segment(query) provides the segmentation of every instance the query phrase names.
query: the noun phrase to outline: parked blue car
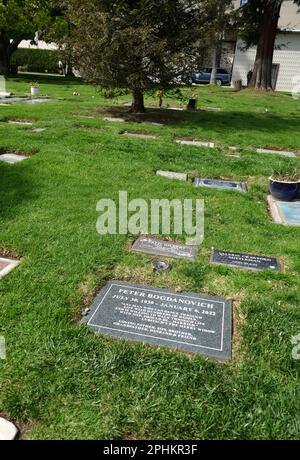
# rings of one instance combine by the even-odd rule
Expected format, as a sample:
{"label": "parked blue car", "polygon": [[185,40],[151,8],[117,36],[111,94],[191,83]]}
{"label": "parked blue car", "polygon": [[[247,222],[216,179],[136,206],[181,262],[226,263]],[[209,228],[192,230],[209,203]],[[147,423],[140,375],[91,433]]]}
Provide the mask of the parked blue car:
{"label": "parked blue car", "polygon": [[[197,72],[193,72],[192,77],[192,79],[193,83],[200,84],[206,84],[210,83],[212,68],[206,68]],[[220,86],[225,85],[229,85],[230,83],[230,77],[229,72],[225,69],[221,68],[217,68],[216,81],[217,85]]]}

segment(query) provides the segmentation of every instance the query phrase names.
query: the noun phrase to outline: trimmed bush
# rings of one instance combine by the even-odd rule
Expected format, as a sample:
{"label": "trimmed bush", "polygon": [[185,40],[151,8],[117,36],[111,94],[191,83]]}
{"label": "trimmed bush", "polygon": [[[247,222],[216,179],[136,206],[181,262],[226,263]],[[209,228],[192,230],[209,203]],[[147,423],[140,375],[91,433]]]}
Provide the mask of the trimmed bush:
{"label": "trimmed bush", "polygon": [[54,73],[58,73],[58,62],[60,58],[59,52],[55,50],[26,49],[18,49],[13,55],[11,61],[11,65],[18,68],[20,71],[25,70],[29,72]]}

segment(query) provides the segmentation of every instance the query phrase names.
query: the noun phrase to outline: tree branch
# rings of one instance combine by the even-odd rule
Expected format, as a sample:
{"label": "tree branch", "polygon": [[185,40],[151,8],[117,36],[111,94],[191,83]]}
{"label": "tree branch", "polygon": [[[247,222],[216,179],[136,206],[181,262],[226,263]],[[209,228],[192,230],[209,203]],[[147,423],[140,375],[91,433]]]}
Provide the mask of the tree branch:
{"label": "tree branch", "polygon": [[12,53],[17,50],[18,47],[22,40],[23,39],[15,39],[10,43],[9,47],[10,53]]}

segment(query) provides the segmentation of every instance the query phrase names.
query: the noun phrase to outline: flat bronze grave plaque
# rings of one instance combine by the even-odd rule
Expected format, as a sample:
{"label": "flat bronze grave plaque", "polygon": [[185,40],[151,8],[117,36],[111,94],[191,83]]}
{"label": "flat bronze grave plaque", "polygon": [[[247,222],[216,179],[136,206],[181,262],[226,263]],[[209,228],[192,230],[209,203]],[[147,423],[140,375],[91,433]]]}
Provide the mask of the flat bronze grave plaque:
{"label": "flat bronze grave plaque", "polygon": [[126,283],[121,281],[110,281],[102,290],[96,298],[87,317],[83,319],[90,329],[102,334],[159,346],[165,346],[189,352],[201,354],[223,360],[231,359],[232,325],[232,302],[222,298],[193,293],[176,293],[169,290],[140,285]]}

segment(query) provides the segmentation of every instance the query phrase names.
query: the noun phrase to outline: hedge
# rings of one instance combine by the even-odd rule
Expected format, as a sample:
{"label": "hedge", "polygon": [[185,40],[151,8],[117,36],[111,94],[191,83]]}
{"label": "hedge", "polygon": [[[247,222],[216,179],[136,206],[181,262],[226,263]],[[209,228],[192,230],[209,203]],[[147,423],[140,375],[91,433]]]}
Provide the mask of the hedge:
{"label": "hedge", "polygon": [[21,70],[32,72],[41,72],[58,73],[58,63],[60,59],[59,51],[53,50],[29,49],[18,49],[13,55],[11,61],[11,65],[15,66]]}

